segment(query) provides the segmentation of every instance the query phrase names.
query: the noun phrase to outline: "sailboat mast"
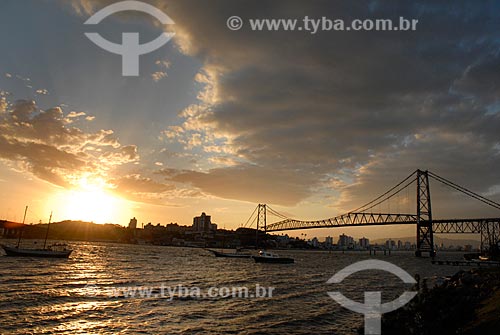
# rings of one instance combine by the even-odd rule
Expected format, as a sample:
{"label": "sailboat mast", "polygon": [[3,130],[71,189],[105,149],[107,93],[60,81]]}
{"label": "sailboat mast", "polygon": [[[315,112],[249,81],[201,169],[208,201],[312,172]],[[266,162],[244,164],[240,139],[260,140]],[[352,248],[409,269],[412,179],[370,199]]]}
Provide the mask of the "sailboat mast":
{"label": "sailboat mast", "polygon": [[22,239],[22,235],[24,230],[24,226],[27,213],[28,207],[27,205],[25,208],[25,210],[23,220],[23,225],[19,234],[19,238],[17,244],[17,246],[15,247],[19,248],[21,239]]}
{"label": "sailboat mast", "polygon": [[51,212],[49,220],[47,229],[45,238],[44,243],[43,249],[45,249],[48,236],[49,232],[50,225],[52,217],[53,212]]}

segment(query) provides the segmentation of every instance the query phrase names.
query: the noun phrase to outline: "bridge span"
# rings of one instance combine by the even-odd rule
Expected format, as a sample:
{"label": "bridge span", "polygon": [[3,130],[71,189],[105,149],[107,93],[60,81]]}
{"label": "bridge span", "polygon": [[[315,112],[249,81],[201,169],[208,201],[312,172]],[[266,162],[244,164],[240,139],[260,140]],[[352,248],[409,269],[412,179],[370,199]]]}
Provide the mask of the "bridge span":
{"label": "bridge span", "polygon": [[[274,210],[265,204],[259,204],[252,214],[247,223],[255,221],[257,229],[267,232],[273,232],[308,229],[325,228],[373,226],[396,225],[416,225],[417,257],[427,252],[431,256],[435,255],[434,234],[481,234],[481,249],[486,250],[492,248],[498,248],[500,243],[500,217],[486,218],[469,218],[433,219],[429,177],[451,188],[494,208],[500,210],[500,204],[471,191],[429,171],[416,170],[412,174],[380,196],[353,211],[335,217],[322,220],[299,220],[288,217]],[[416,183],[416,213],[374,213],[373,209],[397,195]],[[282,220],[268,224],[267,219],[268,212]],[[251,220],[255,213],[255,219]]]}

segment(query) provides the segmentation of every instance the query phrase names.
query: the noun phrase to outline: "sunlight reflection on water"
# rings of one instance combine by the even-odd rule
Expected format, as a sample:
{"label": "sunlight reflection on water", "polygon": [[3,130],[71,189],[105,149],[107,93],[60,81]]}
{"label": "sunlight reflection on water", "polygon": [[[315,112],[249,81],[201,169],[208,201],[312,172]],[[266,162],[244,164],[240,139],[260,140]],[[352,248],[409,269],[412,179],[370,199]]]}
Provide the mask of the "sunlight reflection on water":
{"label": "sunlight reflection on water", "polygon": [[[0,311],[2,315],[0,334],[93,334],[139,333],[198,334],[303,334],[320,333],[352,334],[362,323],[362,316],[341,308],[326,295],[328,291],[341,290],[349,297],[362,301],[363,290],[383,290],[383,300],[391,300],[407,288],[396,277],[377,271],[357,273],[340,285],[327,285],[326,281],[337,271],[357,261],[371,257],[365,253],[339,253],[292,251],[280,251],[281,255],[294,257],[297,263],[290,265],[255,264],[251,259],[217,259],[203,249],[196,249],[78,242],[73,244],[76,249],[69,260],[23,259],[0,256]],[[212,286],[244,286],[253,287],[257,284],[275,287],[273,298],[199,298],[181,299],[111,297],[104,293],[111,289],[124,286],[151,286],[157,293],[161,285],[208,288]],[[410,253],[393,253],[393,255],[376,257],[401,266],[411,274],[419,273],[423,276],[451,275],[460,268],[431,265],[429,259],[417,259]],[[460,257],[456,254],[449,257]]]}

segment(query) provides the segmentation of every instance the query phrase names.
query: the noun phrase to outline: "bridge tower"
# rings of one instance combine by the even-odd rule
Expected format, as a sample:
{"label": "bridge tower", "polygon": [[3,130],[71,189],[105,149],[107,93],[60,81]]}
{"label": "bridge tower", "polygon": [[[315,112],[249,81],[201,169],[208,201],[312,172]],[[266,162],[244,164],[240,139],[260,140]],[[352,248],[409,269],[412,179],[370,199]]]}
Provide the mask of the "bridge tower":
{"label": "bridge tower", "polygon": [[432,216],[430,188],[428,171],[417,170],[417,249],[415,253],[417,257],[421,257],[423,252],[428,252],[431,257],[435,256],[434,241],[433,239]]}
{"label": "bridge tower", "polygon": [[257,226],[257,230],[258,230],[262,229],[266,234],[267,232],[266,213],[266,204],[259,204],[258,207]]}
{"label": "bridge tower", "polygon": [[261,228],[264,232],[264,236],[266,236],[267,232],[267,221],[266,223],[267,216],[266,212],[267,212],[266,204],[258,204],[257,215],[256,244],[256,246],[258,249],[259,233],[261,230]]}
{"label": "bridge tower", "polygon": [[500,222],[483,222],[480,224],[481,242],[481,252],[487,252],[491,254],[499,254],[500,252],[499,247],[500,249]]}

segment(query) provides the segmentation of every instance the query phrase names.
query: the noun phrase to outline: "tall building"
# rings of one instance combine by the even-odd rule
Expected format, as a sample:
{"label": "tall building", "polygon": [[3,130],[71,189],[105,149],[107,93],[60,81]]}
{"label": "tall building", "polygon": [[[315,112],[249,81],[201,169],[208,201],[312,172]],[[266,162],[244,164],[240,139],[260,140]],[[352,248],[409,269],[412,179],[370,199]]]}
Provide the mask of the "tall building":
{"label": "tall building", "polygon": [[387,240],[386,241],[386,248],[392,250],[396,249],[396,242],[391,239]]}
{"label": "tall building", "polygon": [[329,248],[332,246],[334,241],[333,242],[333,237],[327,236],[325,239],[325,246]]}
{"label": "tall building", "polygon": [[360,239],[359,240],[359,244],[361,248],[365,248],[366,249],[370,247],[369,239],[368,239],[364,237]]}
{"label": "tall building", "polygon": [[130,221],[128,227],[130,229],[136,229],[137,227],[137,220],[134,216]]}
{"label": "tall building", "polygon": [[354,241],[353,237],[342,234],[341,236],[340,234],[338,241],[338,245],[342,247],[353,247],[354,245]]}
{"label": "tall building", "polygon": [[215,228],[216,230],[216,225],[211,224],[211,216],[206,214],[204,211],[200,216],[194,217],[193,221],[193,225],[192,227],[194,231],[199,232],[208,232],[214,229]]}

